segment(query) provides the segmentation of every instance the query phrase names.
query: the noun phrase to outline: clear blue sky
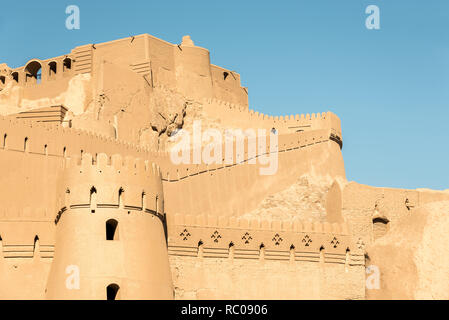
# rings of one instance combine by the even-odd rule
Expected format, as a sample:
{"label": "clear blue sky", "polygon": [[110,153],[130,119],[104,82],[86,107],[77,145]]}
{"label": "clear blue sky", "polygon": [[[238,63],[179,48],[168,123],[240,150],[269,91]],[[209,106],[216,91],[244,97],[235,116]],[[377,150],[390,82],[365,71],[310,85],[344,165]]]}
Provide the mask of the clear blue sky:
{"label": "clear blue sky", "polygon": [[[235,70],[241,74],[243,85],[249,87],[250,107],[261,112],[276,115],[333,111],[342,119],[344,145],[343,149],[347,178],[365,184],[390,187],[448,189],[449,182],[449,0],[366,0],[222,1],[207,0],[175,1],[101,1],[4,1],[0,13],[0,61],[16,68],[32,58],[47,58],[67,53],[77,45],[102,42],[137,34],[148,33],[173,43],[180,43],[182,36],[189,33],[196,44],[211,50],[211,63]],[[72,4],[78,5],[81,12],[81,29],[69,31],[65,27],[65,7]],[[372,3],[380,8],[380,30],[368,30],[365,26],[365,8]]]}

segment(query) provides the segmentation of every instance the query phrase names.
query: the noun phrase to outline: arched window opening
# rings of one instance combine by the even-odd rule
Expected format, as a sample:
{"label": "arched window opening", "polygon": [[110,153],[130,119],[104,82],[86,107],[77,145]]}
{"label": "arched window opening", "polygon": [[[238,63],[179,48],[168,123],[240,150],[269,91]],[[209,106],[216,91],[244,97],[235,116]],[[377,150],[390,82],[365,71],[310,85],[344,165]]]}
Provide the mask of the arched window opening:
{"label": "arched window opening", "polygon": [[228,76],[230,74],[227,72],[223,72],[223,78],[225,81]]}
{"label": "arched window opening", "polygon": [[109,284],[106,289],[107,293],[107,300],[118,300],[119,298],[119,292],[120,288],[117,284],[113,283],[114,284]]}
{"label": "arched window opening", "polygon": [[388,232],[389,228],[389,220],[387,219],[378,217],[373,219],[373,234],[374,240],[378,239],[378,238],[382,237]]}
{"label": "arched window opening", "polygon": [[72,60],[69,58],[65,58],[63,61],[63,72],[69,71],[72,67]]}
{"label": "arched window opening", "polygon": [[109,219],[106,223],[106,240],[119,240],[118,221],[114,219]]}
{"label": "arched window opening", "polygon": [[64,147],[63,150],[63,157],[66,157],[66,147]]}
{"label": "arched window opening", "polygon": [[41,83],[42,75],[42,67],[40,63],[36,61],[32,61],[27,65],[25,69],[26,75],[26,82],[37,83],[37,84]]}
{"label": "arched window opening", "polygon": [[95,187],[93,185],[90,190],[90,205],[91,213],[95,213],[96,208],[97,206],[97,191]]}
{"label": "arched window opening", "polygon": [[25,137],[24,142],[24,151],[27,152],[28,150],[28,137]]}
{"label": "arched window opening", "polygon": [[50,78],[55,76],[57,72],[57,63],[54,61],[53,61],[48,64],[49,70],[49,74],[48,74]]}
{"label": "arched window opening", "polygon": [[13,72],[11,75],[13,80],[17,83],[19,82],[19,76],[18,72]]}
{"label": "arched window opening", "polygon": [[44,154],[47,155],[48,155],[47,148],[47,144],[45,144],[44,147]]}
{"label": "arched window opening", "polygon": [[3,141],[3,148],[6,149],[7,147],[7,134],[4,134]]}
{"label": "arched window opening", "polygon": [[6,80],[5,76],[0,76],[0,82],[1,84],[5,84]]}

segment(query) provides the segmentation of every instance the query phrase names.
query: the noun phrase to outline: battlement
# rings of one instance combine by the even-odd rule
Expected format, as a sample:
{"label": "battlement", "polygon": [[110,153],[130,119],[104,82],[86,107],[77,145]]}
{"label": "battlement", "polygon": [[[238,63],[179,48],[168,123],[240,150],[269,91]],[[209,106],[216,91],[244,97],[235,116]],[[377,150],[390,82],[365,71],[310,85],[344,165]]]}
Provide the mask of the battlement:
{"label": "battlement", "polygon": [[80,173],[86,173],[92,171],[100,173],[104,171],[113,171],[111,173],[123,176],[135,176],[137,175],[141,177],[148,178],[155,176],[161,178],[160,168],[158,165],[142,159],[129,156],[124,157],[118,154],[110,156],[104,153],[96,154],[94,157],[91,153],[87,153],[80,156],[72,156],[66,160],[64,168],[66,170],[71,170],[80,171]]}
{"label": "battlement", "polygon": [[39,122],[23,119],[17,119],[14,117],[0,116],[0,133],[2,140],[0,147],[6,150],[27,152],[31,154],[38,154],[59,157],[78,156],[85,152],[93,154],[104,152],[110,154],[118,153],[131,155],[136,157],[157,156],[159,152],[146,147],[139,146],[129,142],[112,138],[90,131],[77,128],[72,128],[64,127],[57,123]]}
{"label": "battlement", "polygon": [[295,219],[286,221],[254,218],[250,219],[240,217],[214,216],[194,216],[177,214],[169,230],[169,254],[175,256],[185,256],[205,258],[254,259],[319,262],[355,265],[364,265],[363,251],[353,242],[346,224],[312,222]]}
{"label": "battlement", "polygon": [[203,105],[209,115],[222,119],[227,123],[231,123],[234,127],[243,129],[252,128],[265,128],[269,129],[274,128],[281,133],[287,133],[323,129],[331,129],[334,135],[339,137],[340,141],[342,136],[341,131],[341,123],[339,117],[330,111],[321,113],[303,114],[280,116],[274,116],[265,114],[249,109],[245,106],[222,101],[218,99],[203,99]]}
{"label": "battlement", "polygon": [[57,221],[62,212],[69,208],[72,209],[89,208],[93,211],[97,208],[120,208],[126,210],[146,211],[163,217],[164,211],[164,201],[161,174],[159,166],[146,160],[130,157],[123,157],[117,154],[110,156],[103,153],[98,154],[94,157],[88,153],[78,157],[67,158],[64,167],[63,189],[59,198],[61,210],[58,214]]}

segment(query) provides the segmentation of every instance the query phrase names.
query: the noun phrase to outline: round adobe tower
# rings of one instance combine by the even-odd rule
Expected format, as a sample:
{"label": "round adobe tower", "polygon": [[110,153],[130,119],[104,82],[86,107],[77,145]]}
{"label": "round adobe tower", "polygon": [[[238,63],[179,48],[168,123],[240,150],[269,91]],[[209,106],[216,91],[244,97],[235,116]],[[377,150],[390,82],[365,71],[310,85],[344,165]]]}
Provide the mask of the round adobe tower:
{"label": "round adobe tower", "polygon": [[115,155],[110,158],[104,154],[98,154],[95,162],[90,154],[84,154],[82,159],[68,158],[61,183],[59,200],[61,209],[56,218],[56,239],[55,254],[47,285],[46,296],[50,299],[173,299],[173,293],[164,228],[165,224],[162,182],[159,167],[147,161],[128,157],[123,160],[121,156]]}

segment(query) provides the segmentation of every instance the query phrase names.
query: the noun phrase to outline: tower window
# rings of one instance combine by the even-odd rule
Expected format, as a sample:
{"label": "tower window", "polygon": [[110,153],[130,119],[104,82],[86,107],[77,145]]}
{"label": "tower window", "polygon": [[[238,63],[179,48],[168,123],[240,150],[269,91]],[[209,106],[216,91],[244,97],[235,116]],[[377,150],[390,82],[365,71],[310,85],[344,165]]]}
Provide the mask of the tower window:
{"label": "tower window", "polygon": [[107,300],[118,300],[119,296],[118,295],[120,287],[117,284],[113,283],[113,284],[108,285],[106,289],[107,293]]}
{"label": "tower window", "polygon": [[113,219],[109,219],[106,223],[106,240],[117,240],[119,239],[118,228],[118,224],[117,220]]}

